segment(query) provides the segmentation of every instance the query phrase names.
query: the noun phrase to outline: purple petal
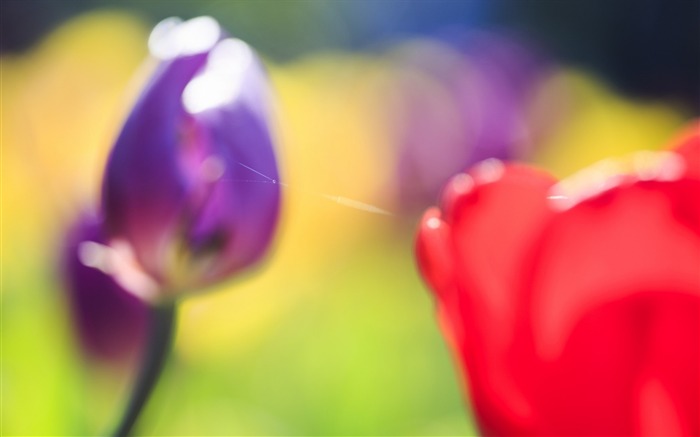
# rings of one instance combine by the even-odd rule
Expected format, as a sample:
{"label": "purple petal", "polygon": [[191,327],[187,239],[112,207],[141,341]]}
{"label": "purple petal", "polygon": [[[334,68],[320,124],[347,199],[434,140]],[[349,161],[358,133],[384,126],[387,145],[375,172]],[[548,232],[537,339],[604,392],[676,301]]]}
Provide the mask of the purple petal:
{"label": "purple petal", "polygon": [[181,102],[181,94],[187,84],[206,60],[206,54],[198,54],[175,59],[162,63],[147,86],[128,118],[111,153],[106,170],[103,188],[103,205],[109,234],[128,240],[145,270],[161,280],[163,268],[162,259],[167,243],[176,231],[188,191],[187,181],[182,177],[178,161],[179,149],[186,115]]}
{"label": "purple petal", "polygon": [[106,239],[102,233],[100,221],[93,215],[85,214],[75,224],[67,234],[62,253],[62,277],[72,315],[72,319],[84,352],[91,357],[105,361],[122,363],[133,360],[140,355],[145,345],[148,311],[146,304],[122,288],[108,275],[98,269],[85,265],[85,253],[90,244],[106,244]]}
{"label": "purple petal", "polygon": [[216,83],[219,77],[234,78],[229,95],[218,95],[213,104],[207,105],[206,95],[199,105],[192,108],[196,122],[208,134],[210,159],[214,160],[221,174],[212,184],[208,199],[200,211],[189,233],[189,246],[194,250],[209,249],[213,244],[220,251],[214,266],[207,274],[206,282],[216,280],[256,261],[264,252],[273,236],[279,212],[280,192],[279,178],[271,134],[269,109],[270,101],[265,74],[260,63],[251,50],[240,41],[229,39],[221,42],[212,53],[209,64],[198,79],[203,84]]}
{"label": "purple petal", "polygon": [[108,162],[103,191],[103,205],[110,237],[126,241],[131,247],[142,269],[164,288],[182,289],[202,286],[244,267],[258,259],[269,245],[276,224],[279,207],[278,174],[270,131],[267,79],[258,58],[244,42],[226,37],[213,19],[204,17],[179,24],[167,20],[153,31],[151,42],[151,53],[164,59],[146,87],[124,126]]}

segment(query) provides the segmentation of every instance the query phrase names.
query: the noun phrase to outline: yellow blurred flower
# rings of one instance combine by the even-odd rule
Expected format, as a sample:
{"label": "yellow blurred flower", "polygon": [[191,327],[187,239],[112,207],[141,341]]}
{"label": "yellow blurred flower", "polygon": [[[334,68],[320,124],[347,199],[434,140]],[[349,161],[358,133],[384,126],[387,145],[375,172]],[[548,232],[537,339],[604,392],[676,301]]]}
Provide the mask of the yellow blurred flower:
{"label": "yellow blurred flower", "polygon": [[[110,389],[83,391],[84,369],[76,363],[54,276],[58,247],[68,221],[73,219],[79,208],[96,201],[105,156],[111,145],[125,105],[125,91],[145,53],[146,27],[139,21],[124,13],[100,12],[81,16],[61,26],[27,54],[0,56],[1,105],[2,191],[3,350],[2,376],[3,382],[3,431],[13,434],[45,435],[70,432],[102,422],[111,409],[120,380],[113,375],[101,379]],[[90,399],[90,416],[84,414],[85,398]],[[109,395],[109,400],[102,402],[101,394]]]}
{"label": "yellow blurred flower", "polygon": [[126,87],[145,54],[146,29],[142,23],[127,15],[114,12],[100,12],[79,17],[59,28],[29,54],[18,56],[3,56],[0,60],[2,83],[2,109],[3,239],[4,265],[10,252],[14,261],[48,253],[46,247],[54,247],[57,233],[80,205],[95,200],[104,161],[120,122]]}
{"label": "yellow blurred flower", "polygon": [[533,160],[560,178],[570,175],[578,169],[589,166],[603,159],[623,156],[639,150],[656,150],[665,146],[674,133],[687,121],[688,117],[679,110],[667,104],[662,103],[630,100],[618,95],[593,77],[580,71],[564,69],[550,78],[540,91],[538,101],[534,104],[532,115],[535,124],[546,125],[552,129],[545,142],[539,146]]}

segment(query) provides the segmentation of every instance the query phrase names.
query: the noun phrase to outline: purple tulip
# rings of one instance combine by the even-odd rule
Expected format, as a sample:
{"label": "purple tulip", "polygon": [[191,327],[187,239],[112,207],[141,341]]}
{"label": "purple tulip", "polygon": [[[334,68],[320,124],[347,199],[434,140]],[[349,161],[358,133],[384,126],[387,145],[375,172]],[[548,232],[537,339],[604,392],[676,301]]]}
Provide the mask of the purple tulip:
{"label": "purple tulip", "polygon": [[147,305],[137,297],[123,289],[112,276],[94,267],[97,262],[96,257],[100,249],[106,242],[99,219],[91,214],[84,214],[73,226],[67,234],[63,249],[61,272],[75,329],[82,349],[89,357],[112,363],[131,362],[139,357],[145,345],[148,313]]}
{"label": "purple tulip", "polygon": [[548,62],[519,42],[496,34],[474,33],[451,39],[449,44],[434,42],[415,43],[402,47],[394,56],[397,77],[393,93],[396,142],[398,153],[397,173],[399,202],[403,210],[419,211],[434,203],[442,187],[450,177],[477,162],[488,158],[509,159],[525,157],[535,141],[537,132],[527,121],[527,109],[538,85],[553,70]]}
{"label": "purple tulip", "polygon": [[201,17],[184,22],[174,19],[165,20],[154,29],[149,40],[150,53],[160,62],[128,116],[109,158],[104,178],[102,205],[111,248],[116,255],[115,276],[132,292],[148,300],[155,300],[212,284],[257,262],[271,243],[279,213],[280,190],[271,129],[270,98],[266,76],[261,63],[251,48],[242,41],[228,37],[213,18]]}

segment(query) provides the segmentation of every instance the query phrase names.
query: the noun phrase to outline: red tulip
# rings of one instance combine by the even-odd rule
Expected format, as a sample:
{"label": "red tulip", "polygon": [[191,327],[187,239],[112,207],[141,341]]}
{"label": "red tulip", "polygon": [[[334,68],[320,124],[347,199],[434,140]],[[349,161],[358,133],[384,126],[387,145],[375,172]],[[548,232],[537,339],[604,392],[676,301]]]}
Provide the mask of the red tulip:
{"label": "red tulip", "polygon": [[451,180],[444,193],[441,209],[429,209],[422,219],[417,242],[417,257],[422,273],[436,294],[440,323],[466,378],[475,415],[483,432],[490,435],[700,435],[700,128],[698,124],[673,152],[637,155],[633,174],[601,174],[593,169],[561,184],[542,171],[526,166],[487,161]]}

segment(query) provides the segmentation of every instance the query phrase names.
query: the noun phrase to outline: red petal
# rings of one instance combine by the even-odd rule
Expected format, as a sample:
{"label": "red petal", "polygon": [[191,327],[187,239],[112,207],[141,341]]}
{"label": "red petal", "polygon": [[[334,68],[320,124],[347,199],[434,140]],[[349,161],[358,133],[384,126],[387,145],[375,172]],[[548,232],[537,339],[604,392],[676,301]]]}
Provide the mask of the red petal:
{"label": "red petal", "polygon": [[518,301],[517,290],[520,286],[519,268],[539,232],[552,214],[547,202],[547,193],[555,181],[541,172],[524,166],[504,166],[500,162],[488,161],[476,167],[468,174],[457,175],[447,186],[443,198],[443,216],[433,209],[424,216],[418,240],[418,259],[423,273],[437,293],[442,326],[456,351],[469,378],[474,406],[482,426],[487,433],[510,434],[527,428],[532,416],[532,410],[513,378],[513,366],[528,366],[526,359],[518,362],[511,359],[513,335],[515,331]]}
{"label": "red petal", "polygon": [[700,196],[700,180],[681,180],[673,182],[642,181],[615,188],[579,204],[553,218],[542,236],[538,254],[532,261],[531,312],[536,350],[544,365],[541,375],[532,375],[530,393],[542,418],[541,433],[640,433],[639,411],[644,409],[640,396],[649,381],[660,384],[661,397],[681,406],[676,417],[669,415],[656,419],[662,423],[679,420],[686,431],[698,432],[698,369],[698,329],[700,323],[700,226],[697,213]]}
{"label": "red petal", "polygon": [[521,283],[520,266],[527,257],[541,230],[554,214],[548,204],[547,195],[554,182],[553,178],[535,169],[523,166],[511,166],[495,169],[491,163],[483,163],[469,172],[474,186],[470,191],[455,193],[455,183],[450,184],[446,190],[443,203],[447,222],[452,228],[452,243],[456,251],[458,283],[472,306],[470,318],[479,329],[486,327],[490,344],[501,343],[498,348],[504,347],[510,332],[514,327]]}
{"label": "red petal", "polygon": [[450,287],[454,280],[454,257],[449,242],[450,227],[442,220],[440,211],[436,208],[430,208],[424,215],[421,221],[416,246],[417,258],[421,273],[434,291],[439,294]]}

